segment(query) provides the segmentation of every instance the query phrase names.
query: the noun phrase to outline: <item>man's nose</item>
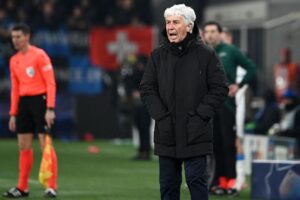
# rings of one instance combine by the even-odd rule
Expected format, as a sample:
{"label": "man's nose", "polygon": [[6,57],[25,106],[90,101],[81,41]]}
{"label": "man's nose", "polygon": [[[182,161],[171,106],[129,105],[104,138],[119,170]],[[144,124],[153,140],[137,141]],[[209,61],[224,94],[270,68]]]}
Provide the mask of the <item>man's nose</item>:
{"label": "man's nose", "polygon": [[168,27],[170,29],[174,29],[174,24],[172,23],[170,23]]}

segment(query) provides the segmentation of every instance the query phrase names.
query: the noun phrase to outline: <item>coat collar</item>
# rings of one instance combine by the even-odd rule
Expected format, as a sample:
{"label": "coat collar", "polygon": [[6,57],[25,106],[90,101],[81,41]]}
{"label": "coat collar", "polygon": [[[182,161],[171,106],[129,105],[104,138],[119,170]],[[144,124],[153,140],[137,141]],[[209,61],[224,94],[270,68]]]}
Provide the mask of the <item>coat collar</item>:
{"label": "coat collar", "polygon": [[165,29],[161,32],[164,38],[163,48],[164,47],[173,53],[174,55],[179,56],[183,55],[186,51],[190,47],[193,42],[201,42],[201,40],[199,36],[199,30],[197,25],[195,24],[193,28],[193,29],[192,33],[188,33],[185,39],[182,41],[178,43],[170,43],[168,39],[166,29],[164,28]]}

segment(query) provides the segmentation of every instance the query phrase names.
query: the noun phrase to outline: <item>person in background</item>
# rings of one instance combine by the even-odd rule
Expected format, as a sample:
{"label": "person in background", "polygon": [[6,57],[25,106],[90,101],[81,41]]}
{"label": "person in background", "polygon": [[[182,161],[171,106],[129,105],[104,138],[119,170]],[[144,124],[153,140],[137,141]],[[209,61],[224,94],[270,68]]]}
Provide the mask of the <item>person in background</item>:
{"label": "person in background", "polygon": [[163,200],[176,200],[180,199],[180,188],[182,180],[182,164],[184,163],[186,180],[192,200],[208,200],[208,178],[206,157],[213,152],[212,119],[215,113],[226,97],[228,93],[228,88],[226,84],[226,77],[222,66],[214,51],[202,43],[199,38],[199,30],[195,23],[196,16],[193,9],[182,4],[178,4],[166,9],[164,13],[165,21],[165,27],[163,34],[165,39],[163,44],[152,52],[140,85],[141,97],[151,117],[155,120],[154,144],[154,153],[159,156],[159,175],[161,198]]}
{"label": "person in background", "polygon": [[[276,133],[276,135],[286,137],[296,138],[298,145],[298,149],[299,151],[300,143],[300,103],[299,98],[296,93],[296,92],[291,89],[288,89],[283,95],[281,99],[282,99],[281,107],[283,108],[283,116],[280,121],[279,124],[279,132]],[[296,156],[299,156],[299,152],[298,155]]]}
{"label": "person in background", "polygon": [[[243,146],[244,129],[246,114],[249,109],[247,105],[248,104],[249,105],[248,99],[246,99],[247,93],[250,89],[248,84],[244,84],[238,91],[235,96],[236,110],[236,131],[237,135],[236,139],[237,155],[236,166],[236,170],[237,174],[236,181],[234,188],[235,188],[239,191],[245,187],[246,185],[246,178],[244,170],[244,160],[245,162]],[[222,27],[223,30],[221,35],[223,43],[231,45],[233,45],[233,35],[230,29],[226,27]],[[238,65],[236,74],[237,74],[236,78],[236,82],[239,83],[242,81],[246,73],[246,70],[239,66]]]}
{"label": "person in background", "polygon": [[[33,163],[33,151],[32,147],[34,132],[38,133],[41,148],[43,151],[45,144],[45,134],[49,132],[54,123],[55,115],[54,106],[55,108],[56,85],[53,68],[49,57],[43,50],[30,44],[30,28],[24,24],[17,24],[12,28],[11,35],[13,44],[17,52],[10,60],[11,88],[11,102],[9,126],[10,131],[17,132],[17,136],[19,149],[19,180],[17,186],[10,189],[3,193],[3,197],[12,198],[20,198],[29,196],[29,190],[28,183],[31,170]],[[56,197],[57,179],[57,160],[54,148],[51,153],[53,165],[52,171],[52,176],[49,181],[48,187],[45,192],[45,197]]]}
{"label": "person in background", "polygon": [[294,90],[299,96],[300,86],[300,72],[298,64],[292,61],[292,53],[290,49],[288,48],[282,48],[280,54],[280,62],[274,66],[274,78],[275,92],[278,103],[282,103],[281,102],[283,95],[287,90],[287,89],[291,89]]}
{"label": "person in background", "polygon": [[[222,28],[220,24],[212,21],[213,22],[206,22],[202,28],[205,41],[208,45],[215,49],[224,67],[229,84],[229,93],[227,98],[221,109],[217,113],[214,118],[214,145],[216,164],[215,177],[211,189],[211,193],[215,195],[230,195],[234,196],[239,193],[235,187],[236,183],[236,162],[237,154],[236,139],[237,137],[235,128],[235,122],[236,108],[235,97],[239,89],[249,82],[254,76],[256,68],[253,62],[240,51],[239,49],[232,45],[226,44],[222,41]],[[238,83],[236,82],[237,74],[237,69],[238,65],[246,70],[246,73],[242,80]]]}
{"label": "person in background", "polygon": [[233,37],[232,33],[230,29],[226,27],[222,27],[223,30],[222,31],[221,38],[222,36],[222,41],[226,44],[232,45],[233,43]]}
{"label": "person in background", "polygon": [[139,140],[139,146],[137,155],[132,159],[137,160],[151,160],[150,152],[151,154],[150,135],[150,131],[151,119],[149,114],[142,102],[140,98],[140,93],[138,89],[144,72],[145,66],[149,58],[145,55],[138,55],[135,62],[131,67],[132,69],[127,74],[124,79],[125,88],[127,96],[131,99],[133,106],[133,119],[134,123],[138,130]]}
{"label": "person in background", "polygon": [[257,111],[259,112],[256,113],[254,118],[255,122],[255,126],[253,130],[252,131],[256,134],[263,135],[267,135],[269,130],[274,124],[279,123],[280,119],[280,109],[278,103],[277,103],[275,94],[272,90],[268,90],[264,93],[263,98],[264,102],[262,103],[264,104],[262,108]]}

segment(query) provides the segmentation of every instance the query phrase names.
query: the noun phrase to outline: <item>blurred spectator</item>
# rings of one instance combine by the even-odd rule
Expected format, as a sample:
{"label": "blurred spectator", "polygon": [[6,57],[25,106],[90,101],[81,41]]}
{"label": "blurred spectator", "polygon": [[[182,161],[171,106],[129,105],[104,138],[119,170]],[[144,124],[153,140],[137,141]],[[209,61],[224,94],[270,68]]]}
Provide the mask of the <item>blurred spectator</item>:
{"label": "blurred spectator", "polygon": [[126,93],[127,93],[133,104],[133,117],[134,123],[138,130],[139,138],[139,147],[137,155],[133,158],[136,160],[150,160],[150,153],[151,149],[150,144],[150,129],[151,119],[149,114],[142,102],[140,97],[140,93],[138,89],[143,75],[144,73],[144,69],[148,59],[146,55],[139,55],[135,64],[133,64],[131,72],[127,74],[124,80]]}
{"label": "blurred spectator", "polygon": [[71,14],[68,18],[67,23],[68,28],[71,30],[84,31],[88,31],[88,30],[90,27],[92,21],[95,16],[95,11],[92,7],[90,3],[90,0],[81,0],[80,3],[74,6]]}
{"label": "blurred spectator", "polygon": [[263,96],[264,102],[264,106],[256,113],[255,118],[255,127],[253,131],[256,134],[267,135],[269,130],[274,124],[279,122],[280,120],[280,112],[278,104],[277,104],[275,95],[273,91],[271,90],[267,90]]}
{"label": "blurred spectator", "polygon": [[19,22],[25,23],[29,23],[30,21],[29,17],[27,13],[29,12],[27,11],[23,8],[19,8],[17,12],[17,15],[16,22],[21,23]]}
{"label": "blurred spectator", "polygon": [[152,24],[151,1],[149,0],[113,0],[115,1],[107,0],[96,1],[86,0],[66,0],[62,1],[54,0],[28,0],[24,1],[10,0],[1,0],[0,3],[1,15],[5,14],[5,22],[14,23],[18,22],[27,23],[32,27],[33,31],[43,29],[57,30],[58,29],[67,26],[73,30],[86,30],[92,25],[141,25],[139,24],[148,25]]}
{"label": "blurred spectator", "polygon": [[11,20],[15,19],[15,16],[17,16],[17,12],[18,8],[15,0],[6,0],[5,8],[8,16]]}
{"label": "blurred spectator", "polygon": [[10,23],[9,19],[7,17],[7,13],[4,9],[0,8],[0,42],[4,40],[6,40],[10,38],[10,34],[8,30]]}
{"label": "blurred spectator", "polygon": [[153,23],[153,16],[152,11],[153,9],[151,4],[152,0],[140,0],[136,1],[136,7],[138,8],[139,14],[139,20],[140,20],[142,24],[147,25],[152,25]]}
{"label": "blurred spectator", "polygon": [[70,30],[85,30],[87,31],[89,26],[88,22],[83,14],[83,10],[82,7],[78,6],[75,6],[71,15],[68,20],[67,25]]}
{"label": "blurred spectator", "polygon": [[110,6],[112,7],[105,17],[105,25],[114,26],[139,25],[148,25],[152,23],[152,17],[150,4],[149,0],[138,0],[140,1],[132,0],[115,0],[114,4]]}
{"label": "blurred spectator", "polygon": [[[6,10],[0,7],[0,79],[3,80],[9,75],[8,65],[9,57],[13,54],[13,50],[10,39],[10,35],[9,28],[11,26],[11,22],[13,22],[8,18]],[[2,81],[0,89],[0,93],[2,93],[4,88],[2,88],[6,86],[5,85]]]}
{"label": "blurred spectator", "polygon": [[80,5],[82,9],[83,14],[89,22],[90,21],[91,21],[94,16],[95,18],[95,12],[96,14],[95,8],[94,10],[92,3],[91,5],[91,0],[81,0]]}
{"label": "blurred spectator", "polygon": [[35,27],[40,29],[44,29],[57,30],[61,24],[61,20],[60,15],[59,8],[56,7],[56,2],[53,0],[46,0],[41,3],[39,12],[35,19]]}
{"label": "blurred spectator", "polygon": [[277,132],[277,135],[287,137],[291,137],[297,139],[298,145],[300,144],[300,111],[299,98],[296,93],[292,90],[288,89],[283,95],[282,100],[282,104],[284,112],[284,114],[280,122],[280,130],[278,134]]}
{"label": "blurred spectator", "polygon": [[292,60],[291,50],[288,48],[282,48],[280,54],[280,61],[279,63],[275,65],[274,72],[275,89],[277,101],[281,102],[283,94],[287,91],[288,87],[289,88],[293,89],[296,93],[299,93],[299,79],[300,75],[299,70],[299,66],[294,62]]}
{"label": "blurred spectator", "polygon": [[136,7],[135,6],[135,0],[116,0],[114,8],[111,11],[106,18],[106,19],[105,23],[108,25],[120,25],[139,24],[138,11]]}
{"label": "blurred spectator", "polygon": [[227,44],[233,44],[233,38],[232,33],[229,28],[225,27],[223,27],[223,31],[221,37],[222,37],[222,41]]}

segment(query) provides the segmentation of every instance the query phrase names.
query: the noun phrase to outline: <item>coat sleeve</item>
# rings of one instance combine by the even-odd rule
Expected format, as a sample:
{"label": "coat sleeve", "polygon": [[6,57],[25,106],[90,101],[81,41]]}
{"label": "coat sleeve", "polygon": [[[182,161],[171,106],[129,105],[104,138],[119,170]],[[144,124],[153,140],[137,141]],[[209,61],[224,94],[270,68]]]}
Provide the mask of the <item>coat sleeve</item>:
{"label": "coat sleeve", "polygon": [[159,92],[159,87],[157,75],[156,67],[153,60],[153,56],[152,54],[145,68],[145,71],[139,87],[140,90],[141,98],[149,113],[151,117],[155,120],[159,120],[165,117],[168,113],[166,106],[163,103],[160,97]]}
{"label": "coat sleeve", "polygon": [[212,52],[207,71],[207,77],[208,91],[200,103],[197,107],[196,111],[197,113],[202,119],[207,120],[211,119],[215,113],[218,107],[223,103],[225,99],[228,95],[228,86],[226,76],[223,67],[220,62],[215,52]]}

